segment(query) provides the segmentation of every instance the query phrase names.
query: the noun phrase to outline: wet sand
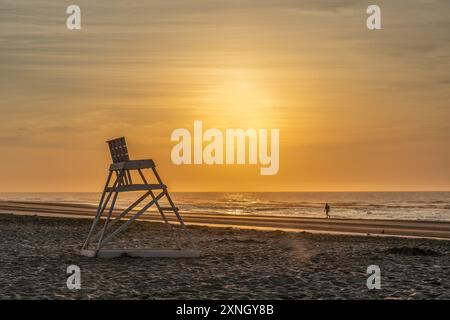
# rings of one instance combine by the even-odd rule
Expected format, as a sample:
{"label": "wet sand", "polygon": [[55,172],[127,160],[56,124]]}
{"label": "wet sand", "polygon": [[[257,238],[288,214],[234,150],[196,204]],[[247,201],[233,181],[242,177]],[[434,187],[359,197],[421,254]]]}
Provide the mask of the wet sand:
{"label": "wet sand", "polygon": [[[450,299],[450,242],[445,240],[417,239],[390,237],[320,234],[295,232],[248,230],[189,226],[191,233],[202,253],[202,257],[193,259],[148,259],[124,257],[112,259],[87,258],[79,255],[79,250],[90,226],[91,220],[2,214],[0,220],[0,298],[51,299]],[[132,246],[173,247],[172,238],[162,224],[138,221],[117,241],[119,246]],[[66,286],[66,267],[73,264],[81,268],[81,290],[69,290]],[[366,285],[367,277],[366,270],[369,265],[378,265],[381,269],[381,290],[369,290]]]}
{"label": "wet sand", "polygon": [[[196,225],[220,227],[235,227],[259,230],[277,230],[298,232],[303,231],[322,233],[356,234],[389,236],[414,237],[429,238],[450,239],[450,222],[428,221],[386,220],[354,219],[334,219],[299,217],[262,216],[188,213],[182,212],[183,220],[190,225]],[[0,213],[8,213],[50,216],[80,217],[91,218],[95,215],[96,207],[89,205],[52,203],[0,201]],[[143,216],[141,220],[160,222],[161,220],[157,211]],[[169,214],[169,219],[174,220]]]}

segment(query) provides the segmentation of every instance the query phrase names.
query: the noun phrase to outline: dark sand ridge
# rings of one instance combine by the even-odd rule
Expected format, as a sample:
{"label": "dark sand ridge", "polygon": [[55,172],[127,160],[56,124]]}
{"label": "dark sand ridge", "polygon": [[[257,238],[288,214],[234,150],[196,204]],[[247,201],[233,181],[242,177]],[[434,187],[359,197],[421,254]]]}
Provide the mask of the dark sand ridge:
{"label": "dark sand ridge", "polygon": [[[450,239],[450,222],[430,221],[384,220],[354,219],[331,219],[304,217],[239,215],[187,213],[181,211],[185,224],[224,227],[236,227],[250,229],[281,230],[288,231],[306,231],[319,232],[369,234],[375,235],[396,236],[419,237]],[[8,213],[47,216],[81,217],[92,218],[95,214],[96,206],[81,204],[69,204],[38,202],[6,201],[0,201],[0,213]],[[145,221],[161,221],[159,213],[150,211],[140,218]],[[173,220],[173,217],[168,216],[169,220]],[[114,215],[119,212],[115,210]]]}

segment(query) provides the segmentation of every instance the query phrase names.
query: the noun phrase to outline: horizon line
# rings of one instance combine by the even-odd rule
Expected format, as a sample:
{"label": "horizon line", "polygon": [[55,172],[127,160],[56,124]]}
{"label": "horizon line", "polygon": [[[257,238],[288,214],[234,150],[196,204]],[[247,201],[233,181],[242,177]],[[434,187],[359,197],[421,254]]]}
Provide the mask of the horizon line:
{"label": "horizon line", "polygon": [[[231,191],[227,190],[223,191],[170,191],[173,193],[373,193],[377,192],[382,193],[408,193],[412,193],[423,192],[421,193],[430,192],[450,192],[450,188],[449,190],[357,190],[359,191],[351,190],[314,190],[308,191],[304,190],[294,191]],[[103,191],[99,190],[100,191],[0,191],[0,195],[2,193],[6,194],[11,193],[100,193]]]}

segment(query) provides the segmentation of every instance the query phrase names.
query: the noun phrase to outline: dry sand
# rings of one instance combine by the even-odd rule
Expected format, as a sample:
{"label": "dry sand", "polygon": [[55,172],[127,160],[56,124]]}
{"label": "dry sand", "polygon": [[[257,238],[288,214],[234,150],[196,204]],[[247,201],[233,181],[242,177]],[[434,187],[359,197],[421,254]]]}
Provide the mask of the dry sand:
{"label": "dry sand", "polygon": [[[179,299],[323,299],[450,299],[450,242],[445,240],[418,239],[301,233],[276,231],[241,230],[230,228],[214,228],[190,226],[192,234],[203,254],[199,259],[146,259],[125,257],[113,259],[99,259],[80,256],[78,251],[90,226],[91,220],[9,215],[0,215],[0,299],[24,298],[29,299],[45,298],[58,299]],[[121,245],[139,246],[143,244],[165,247],[172,247],[172,240],[162,224],[137,222],[122,239]],[[66,267],[72,264],[80,265],[82,289],[73,291],[66,288]],[[372,263],[381,267],[382,290],[368,290],[366,284],[367,277],[366,270]]]}

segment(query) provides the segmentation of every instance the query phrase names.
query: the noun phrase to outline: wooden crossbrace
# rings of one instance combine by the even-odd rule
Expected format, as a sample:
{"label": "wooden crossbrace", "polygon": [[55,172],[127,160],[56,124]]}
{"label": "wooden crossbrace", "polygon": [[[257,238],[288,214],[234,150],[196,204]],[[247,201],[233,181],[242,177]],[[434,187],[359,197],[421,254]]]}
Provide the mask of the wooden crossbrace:
{"label": "wooden crossbrace", "polygon": [[[186,231],[190,244],[195,250],[196,248],[191,236],[187,231],[186,227],[179,213],[179,209],[175,206],[167,190],[155,168],[154,165],[150,167],[159,184],[149,184],[142,171],[141,168],[133,168],[139,164],[134,163],[131,169],[126,169],[127,166],[117,163],[110,167],[110,171],[97,209],[96,215],[91,227],[87,238],[83,245],[82,249],[88,249],[91,243],[97,242],[95,252],[99,251],[105,243],[109,242],[129,227],[131,223],[137,219],[148,210],[151,206],[155,205],[168,229],[173,233],[177,248],[181,250],[182,246],[177,231],[167,219],[165,212],[170,211],[174,213],[181,227],[181,231]],[[118,196],[120,192],[135,191],[137,190],[146,190],[146,193],[139,198],[130,205],[113,219],[111,219]],[[112,200],[102,228],[94,235],[94,232],[112,197]],[[130,170],[137,170],[144,184],[133,184],[130,172]],[[127,216],[131,211],[134,214],[125,222],[115,229],[113,227],[117,222]],[[132,210],[150,196],[152,200],[136,212]],[[162,197],[166,197],[170,207],[162,207],[158,202]],[[109,187],[113,172],[116,176],[113,185]],[[154,190],[162,190],[159,194],[155,195]],[[141,163],[149,163],[150,159]]]}

